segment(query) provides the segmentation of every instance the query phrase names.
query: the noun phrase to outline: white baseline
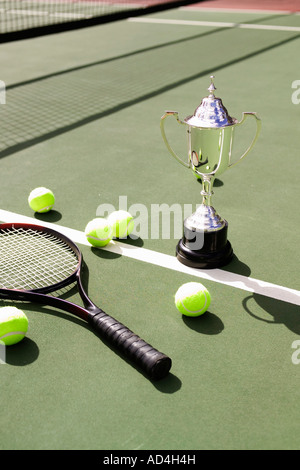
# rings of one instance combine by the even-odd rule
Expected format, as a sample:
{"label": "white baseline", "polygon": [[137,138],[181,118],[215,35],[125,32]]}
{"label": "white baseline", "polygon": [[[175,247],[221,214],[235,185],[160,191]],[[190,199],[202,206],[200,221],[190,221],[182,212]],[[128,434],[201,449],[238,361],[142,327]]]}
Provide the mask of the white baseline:
{"label": "white baseline", "polygon": [[230,28],[250,29],[261,30],[283,31],[296,32],[300,32],[300,27],[294,26],[267,25],[259,24],[238,23],[226,22],[200,21],[193,20],[163,19],[156,18],[138,17],[131,17],[127,19],[130,22],[146,23],[165,24],[175,25],[211,27]]}
{"label": "white baseline", "polygon": [[[175,256],[165,254],[123,243],[119,241],[111,241],[107,246],[100,249],[105,250],[140,261],[176,271],[198,278],[204,279],[240,289],[246,291],[266,296],[274,299],[283,301],[300,306],[300,291],[260,280],[218,269],[206,270],[196,269],[188,267],[180,263]],[[76,230],[59,225],[42,221],[36,219],[0,209],[0,221],[8,223],[25,223],[43,226],[53,229],[63,234],[72,240],[73,242],[88,246],[91,246],[85,236],[84,232]]]}

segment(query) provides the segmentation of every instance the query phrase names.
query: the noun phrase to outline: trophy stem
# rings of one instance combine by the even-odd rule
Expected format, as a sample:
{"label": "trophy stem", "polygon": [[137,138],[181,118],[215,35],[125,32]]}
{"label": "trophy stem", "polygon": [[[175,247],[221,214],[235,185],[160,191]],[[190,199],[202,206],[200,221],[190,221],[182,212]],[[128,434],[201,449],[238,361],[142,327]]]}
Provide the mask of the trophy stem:
{"label": "trophy stem", "polygon": [[213,191],[212,189],[214,180],[211,176],[203,175],[202,176],[202,189],[201,194],[203,198],[202,199],[202,204],[206,206],[211,206],[211,196],[213,195]]}

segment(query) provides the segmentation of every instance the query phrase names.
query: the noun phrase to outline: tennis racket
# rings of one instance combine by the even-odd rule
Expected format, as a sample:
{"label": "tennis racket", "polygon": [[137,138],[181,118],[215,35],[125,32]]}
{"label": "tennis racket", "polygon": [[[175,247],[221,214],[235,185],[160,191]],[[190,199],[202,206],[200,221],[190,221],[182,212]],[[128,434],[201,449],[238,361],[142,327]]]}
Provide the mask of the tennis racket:
{"label": "tennis racket", "polygon": [[[29,301],[54,307],[75,315],[88,322],[93,328],[107,343],[134,363],[151,379],[161,379],[167,375],[171,367],[171,359],[148,344],[125,326],[99,308],[91,301],[83,287],[81,275],[83,264],[83,258],[78,246],[65,236],[52,229],[32,224],[12,223],[0,224],[0,298],[21,301]],[[76,282],[84,307],[52,294],[58,291]]]}

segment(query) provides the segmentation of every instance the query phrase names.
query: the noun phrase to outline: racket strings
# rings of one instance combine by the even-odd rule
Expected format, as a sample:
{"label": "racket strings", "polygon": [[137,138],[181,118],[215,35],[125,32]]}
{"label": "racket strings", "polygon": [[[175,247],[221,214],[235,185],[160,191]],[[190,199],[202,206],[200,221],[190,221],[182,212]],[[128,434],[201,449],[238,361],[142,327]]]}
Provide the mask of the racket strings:
{"label": "racket strings", "polygon": [[74,273],[78,267],[78,259],[77,255],[74,251],[64,240],[57,237],[51,233],[25,228],[17,228],[13,227],[8,229],[4,229],[0,231],[0,288],[8,289],[31,290],[44,288],[62,281]]}

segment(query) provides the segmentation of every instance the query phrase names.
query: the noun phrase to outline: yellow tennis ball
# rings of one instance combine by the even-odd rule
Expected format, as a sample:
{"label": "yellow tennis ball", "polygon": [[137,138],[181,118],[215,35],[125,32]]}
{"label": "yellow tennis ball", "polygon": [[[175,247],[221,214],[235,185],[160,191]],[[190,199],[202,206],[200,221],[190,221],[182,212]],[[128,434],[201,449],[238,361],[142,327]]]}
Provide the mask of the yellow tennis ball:
{"label": "yellow tennis ball", "polygon": [[133,231],[134,227],[134,221],[132,216],[129,212],[122,210],[118,210],[120,211],[115,211],[111,213],[108,217],[108,222],[111,224],[113,232],[113,236],[116,238],[125,238]]}
{"label": "yellow tennis ball", "polygon": [[206,312],[209,306],[211,301],[211,297],[209,291],[201,283],[195,282],[189,282],[182,285],[177,291],[175,295],[175,304],[180,313],[186,316],[196,317],[201,315]]}
{"label": "yellow tennis ball", "polygon": [[40,213],[44,213],[49,212],[52,208],[55,202],[55,197],[52,191],[51,190],[44,187],[40,187],[33,190],[32,190],[28,198],[28,201],[30,208],[36,212]]}
{"label": "yellow tennis ball", "polygon": [[88,223],[85,229],[85,234],[90,244],[96,247],[102,247],[107,245],[111,241],[112,237],[112,227],[106,219],[102,218],[95,218]]}
{"label": "yellow tennis ball", "polygon": [[28,319],[23,311],[15,307],[8,306],[0,308],[0,341],[4,343],[6,346],[13,345],[19,342],[23,339],[27,332],[28,328]]}

